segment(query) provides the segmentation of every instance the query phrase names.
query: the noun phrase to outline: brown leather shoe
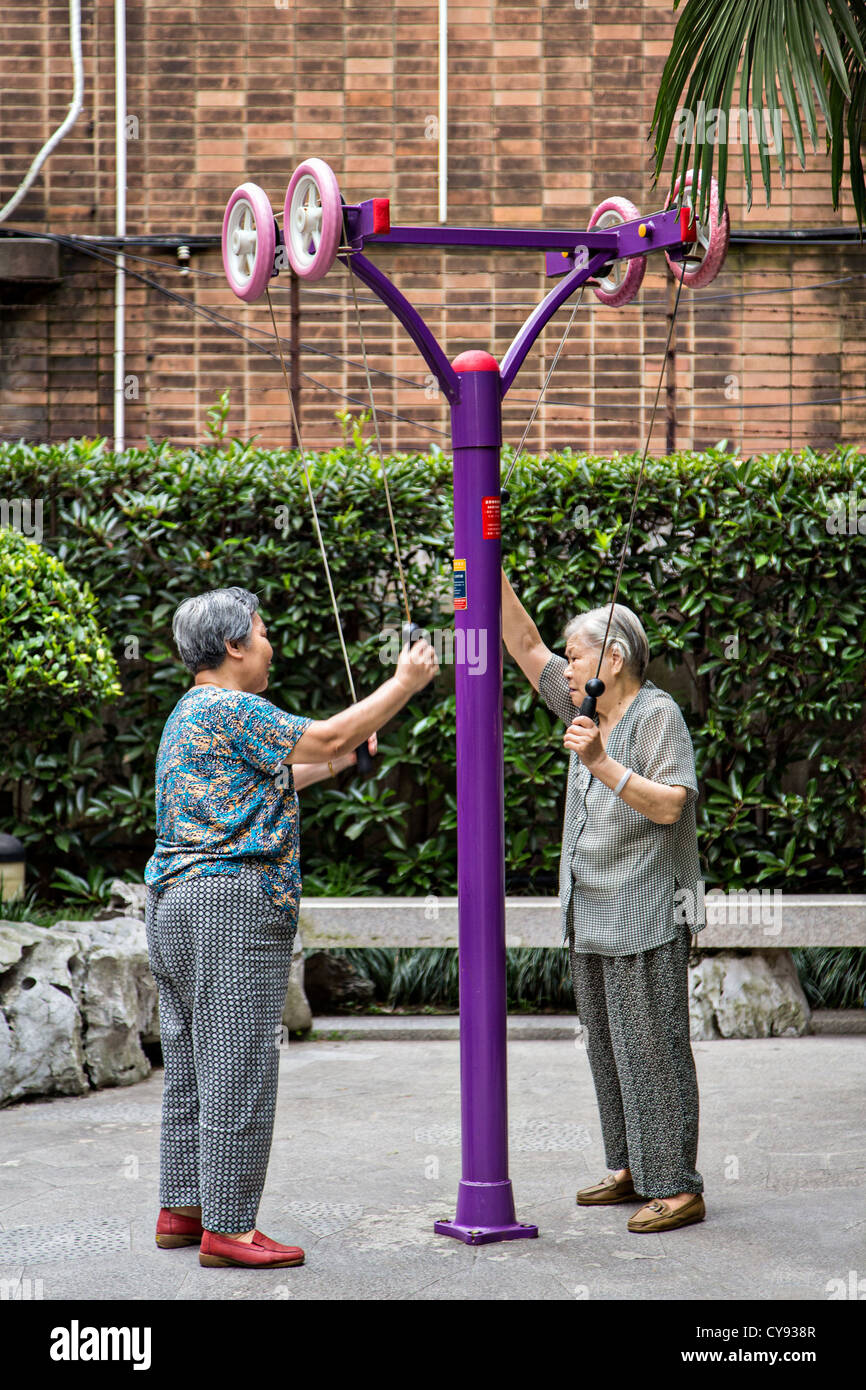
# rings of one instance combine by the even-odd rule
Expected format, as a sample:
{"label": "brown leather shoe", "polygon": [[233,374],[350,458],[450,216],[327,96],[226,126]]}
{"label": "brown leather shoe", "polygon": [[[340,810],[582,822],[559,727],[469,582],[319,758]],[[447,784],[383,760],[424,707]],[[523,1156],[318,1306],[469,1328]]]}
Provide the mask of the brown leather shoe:
{"label": "brown leather shoe", "polygon": [[212,1232],[204,1229],[202,1237],[199,1259],[201,1265],[211,1267],[234,1266],[271,1268],[302,1265],[305,1258],[303,1249],[277,1243],[256,1229],[252,1241],[248,1242],[230,1238],[220,1233]]}
{"label": "brown leather shoe", "polygon": [[643,1208],[632,1216],[627,1223],[629,1230],[633,1232],[654,1232],[672,1229],[705,1220],[706,1211],[702,1194],[694,1194],[692,1200],[682,1206],[672,1210],[663,1199],[653,1199]]}
{"label": "brown leather shoe", "polygon": [[596,1185],[577,1191],[576,1202],[581,1205],[604,1205],[636,1200],[645,1200],[641,1195],[636,1193],[631,1175],[626,1179],[618,1180],[614,1174],[609,1174]]}

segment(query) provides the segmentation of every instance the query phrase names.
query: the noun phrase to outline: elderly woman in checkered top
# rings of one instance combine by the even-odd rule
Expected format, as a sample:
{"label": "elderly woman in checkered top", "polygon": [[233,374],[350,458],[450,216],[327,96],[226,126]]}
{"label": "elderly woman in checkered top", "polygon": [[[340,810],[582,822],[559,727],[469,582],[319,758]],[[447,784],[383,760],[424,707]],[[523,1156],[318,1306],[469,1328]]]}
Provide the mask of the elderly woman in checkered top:
{"label": "elderly woman in checkered top", "polygon": [[565,658],[551,653],[503,573],[503,638],[509,652],[550,709],[568,726],[562,743],[570,753],[560,872],[563,944],[568,943],[574,992],[597,1096],[608,1176],[577,1194],[578,1205],[646,1202],[627,1222],[630,1232],[666,1230],[704,1220],[703,1178],[696,1168],[699,1098],[689,1032],[687,966],[691,933],[706,925],[697,845],[695,807],[698,791],[691,737],[676,701],[646,678],[650,650],[642,624],[629,608],[616,603],[599,675],[606,688],[597,703],[597,721],[576,714],[588,679],[595,675],[610,609],[581,613],[565,627]]}

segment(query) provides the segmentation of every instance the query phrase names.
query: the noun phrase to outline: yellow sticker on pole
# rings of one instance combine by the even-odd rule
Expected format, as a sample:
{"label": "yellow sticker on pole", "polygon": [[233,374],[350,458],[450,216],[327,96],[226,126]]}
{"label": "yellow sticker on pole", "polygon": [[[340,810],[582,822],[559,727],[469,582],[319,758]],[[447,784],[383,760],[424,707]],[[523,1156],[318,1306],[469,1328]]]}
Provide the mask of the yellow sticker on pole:
{"label": "yellow sticker on pole", "polygon": [[466,559],[453,559],[453,593],[455,610],[467,610],[467,564]]}

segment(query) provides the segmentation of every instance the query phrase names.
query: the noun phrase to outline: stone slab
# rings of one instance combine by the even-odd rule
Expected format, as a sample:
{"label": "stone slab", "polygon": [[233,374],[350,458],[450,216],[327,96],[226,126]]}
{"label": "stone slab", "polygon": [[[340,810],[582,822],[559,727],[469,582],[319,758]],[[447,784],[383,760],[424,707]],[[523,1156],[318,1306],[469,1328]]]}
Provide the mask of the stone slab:
{"label": "stone slab", "polygon": [[[314,1018],[314,1037],[324,1040],[339,1038],[364,1040],[375,1039],[428,1041],[432,1040],[447,1041],[459,1038],[459,1016],[455,1014],[426,1015],[358,1014],[354,1015],[319,1015]],[[579,1029],[576,1015],[508,1015],[507,1032],[508,1040],[531,1039],[538,1041],[574,1039]],[[813,1034],[826,1034],[838,1036],[856,1036],[866,1034],[866,1010],[847,1009],[843,1010],[813,1010],[811,1014],[811,1030]]]}
{"label": "stone slab", "polygon": [[[698,936],[700,949],[788,949],[793,946],[866,946],[866,894],[803,895],[766,892],[762,894],[710,893],[706,896],[708,922]],[[457,897],[315,897],[303,895],[298,923],[307,949],[359,946],[396,947],[431,947],[458,945]],[[557,897],[506,897],[506,946],[557,946],[561,941],[560,908]]]}

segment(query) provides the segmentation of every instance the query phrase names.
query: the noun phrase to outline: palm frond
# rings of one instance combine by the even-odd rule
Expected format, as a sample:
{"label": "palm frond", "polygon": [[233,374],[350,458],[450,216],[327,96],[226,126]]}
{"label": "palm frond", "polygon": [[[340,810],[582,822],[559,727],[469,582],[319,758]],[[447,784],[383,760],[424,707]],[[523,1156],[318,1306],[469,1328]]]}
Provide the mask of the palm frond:
{"label": "palm frond", "polygon": [[850,93],[847,100],[838,83],[831,88],[828,145],[831,158],[831,188],[834,208],[838,206],[844,163],[845,144],[847,139],[850,184],[858,223],[861,228],[866,220],[866,190],[862,154],[864,123],[866,116],[866,68],[860,60],[854,38],[859,38],[861,48],[866,46],[866,1],[852,0],[851,17],[855,32],[853,38],[846,33],[842,40],[842,52]]}
{"label": "palm frond", "polygon": [[801,168],[805,163],[804,126],[814,150],[818,147],[818,114],[826,124],[833,208],[838,208],[846,142],[852,198],[861,230],[866,216],[866,187],[861,151],[866,101],[866,0],[687,0],[675,31],[656,100],[650,133],[655,137],[653,179],[657,183],[672,138],[675,144],[669,191],[673,198],[677,177],[694,164],[701,174],[696,210],[702,220],[707,216],[717,143],[719,152],[716,173],[721,201],[725,197],[732,102],[738,74],[740,78],[736,125],[741,132],[744,116],[747,128],[742,144],[747,203],[751,208],[753,185],[749,132],[754,131],[767,205],[771,202],[772,165],[770,155],[774,154],[784,187],[786,151],[782,133],[782,111],[786,112]]}

